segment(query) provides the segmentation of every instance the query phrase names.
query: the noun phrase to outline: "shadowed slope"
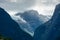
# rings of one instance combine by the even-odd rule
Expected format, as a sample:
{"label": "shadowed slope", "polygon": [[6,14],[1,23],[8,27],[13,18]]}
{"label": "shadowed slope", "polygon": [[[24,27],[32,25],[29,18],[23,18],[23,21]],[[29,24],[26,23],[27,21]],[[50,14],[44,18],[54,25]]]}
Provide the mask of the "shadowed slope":
{"label": "shadowed slope", "polygon": [[6,37],[9,37],[13,40],[32,40],[32,37],[28,34],[22,30],[21,30],[19,26],[15,21],[11,19],[10,15],[8,15],[8,14],[4,9],[0,8],[0,34],[1,34]]}
{"label": "shadowed slope", "polygon": [[43,24],[36,29],[34,36],[34,40],[60,40],[60,4],[58,4],[55,9],[54,15],[52,17],[49,21],[44,24]]}

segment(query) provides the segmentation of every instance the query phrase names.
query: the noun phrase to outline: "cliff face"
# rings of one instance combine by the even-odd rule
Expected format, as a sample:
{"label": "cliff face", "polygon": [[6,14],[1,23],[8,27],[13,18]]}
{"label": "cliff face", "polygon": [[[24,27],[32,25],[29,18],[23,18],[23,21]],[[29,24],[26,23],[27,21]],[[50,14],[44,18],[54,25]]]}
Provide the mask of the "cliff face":
{"label": "cliff face", "polygon": [[47,22],[38,27],[35,32],[34,36],[34,40],[60,40],[60,4],[58,4],[55,9],[54,14],[51,19]]}
{"label": "cliff face", "polygon": [[0,34],[4,35],[3,36],[11,38],[13,40],[32,40],[32,37],[28,34],[22,30],[21,29],[17,23],[13,20],[12,20],[10,16],[4,9],[0,8]]}

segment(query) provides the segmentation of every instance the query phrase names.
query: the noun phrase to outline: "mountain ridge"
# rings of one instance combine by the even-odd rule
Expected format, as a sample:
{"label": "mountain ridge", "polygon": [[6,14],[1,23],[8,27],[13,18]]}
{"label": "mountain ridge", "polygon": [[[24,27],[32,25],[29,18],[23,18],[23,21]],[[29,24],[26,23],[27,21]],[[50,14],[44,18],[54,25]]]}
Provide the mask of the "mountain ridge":
{"label": "mountain ridge", "polygon": [[53,15],[51,19],[47,22],[38,27],[35,32],[34,36],[34,40],[60,40],[60,23],[59,25],[60,21],[60,4],[58,4],[58,6],[57,4]]}
{"label": "mountain ridge", "polygon": [[11,38],[13,40],[33,40],[32,36],[29,35],[29,34],[22,30],[18,24],[18,23],[15,22],[6,11],[2,8],[0,8],[0,34],[5,37]]}

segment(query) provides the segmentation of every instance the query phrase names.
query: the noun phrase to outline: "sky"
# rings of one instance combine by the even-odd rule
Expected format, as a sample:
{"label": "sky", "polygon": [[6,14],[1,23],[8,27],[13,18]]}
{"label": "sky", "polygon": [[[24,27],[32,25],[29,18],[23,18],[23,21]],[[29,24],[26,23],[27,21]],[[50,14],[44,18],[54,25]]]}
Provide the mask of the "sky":
{"label": "sky", "polygon": [[4,8],[10,15],[13,15],[19,12],[23,12],[27,10],[35,10],[39,12],[39,14],[48,15],[52,15],[54,11],[56,5],[60,3],[60,0],[0,0],[0,7]]}

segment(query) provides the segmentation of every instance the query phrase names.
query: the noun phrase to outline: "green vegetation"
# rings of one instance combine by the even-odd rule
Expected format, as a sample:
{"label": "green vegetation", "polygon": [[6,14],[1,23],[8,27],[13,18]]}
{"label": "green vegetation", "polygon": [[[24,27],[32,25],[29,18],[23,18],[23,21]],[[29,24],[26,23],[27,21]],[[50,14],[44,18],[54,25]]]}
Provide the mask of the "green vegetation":
{"label": "green vegetation", "polygon": [[5,37],[1,35],[0,36],[0,40],[11,40],[11,38]]}

